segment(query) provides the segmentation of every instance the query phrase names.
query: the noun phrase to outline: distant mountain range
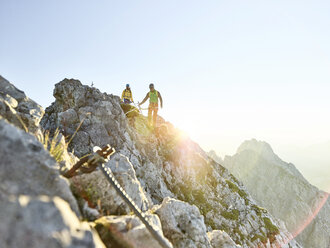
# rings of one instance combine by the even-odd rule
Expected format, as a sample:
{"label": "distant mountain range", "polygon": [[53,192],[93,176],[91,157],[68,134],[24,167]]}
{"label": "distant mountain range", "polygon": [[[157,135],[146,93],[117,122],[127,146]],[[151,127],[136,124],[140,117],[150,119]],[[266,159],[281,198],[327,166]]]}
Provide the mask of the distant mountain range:
{"label": "distant mountain range", "polygon": [[[233,175],[243,182],[249,192],[253,197],[261,206],[266,208],[276,217],[284,221],[288,229],[304,247],[313,248],[330,248],[330,237],[329,233],[330,227],[330,203],[329,194],[320,190],[308,182],[292,163],[287,163],[280,159],[273,151],[270,145],[265,142],[254,140],[245,141],[239,148],[234,156],[226,156],[222,163]],[[221,163],[221,158],[216,157],[215,153],[211,152],[209,155]]]}
{"label": "distant mountain range", "polygon": [[287,147],[281,150],[281,155],[286,160],[291,162],[295,164],[306,178],[309,182],[321,189],[330,193],[330,141],[325,142],[303,147]]}

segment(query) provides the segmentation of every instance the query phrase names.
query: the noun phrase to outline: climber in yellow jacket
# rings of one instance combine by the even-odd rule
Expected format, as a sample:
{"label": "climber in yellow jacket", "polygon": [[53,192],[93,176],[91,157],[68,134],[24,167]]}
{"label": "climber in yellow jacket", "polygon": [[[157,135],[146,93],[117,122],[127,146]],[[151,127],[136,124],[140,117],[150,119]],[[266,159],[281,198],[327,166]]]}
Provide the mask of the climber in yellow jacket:
{"label": "climber in yellow jacket", "polygon": [[122,101],[126,104],[129,104],[133,102],[132,91],[131,93],[130,85],[128,84],[126,84],[126,89],[122,92],[121,101]]}
{"label": "climber in yellow jacket", "polygon": [[[158,100],[160,100],[160,105],[162,109],[163,105],[163,101],[161,95],[159,91],[155,90],[154,85],[152,82],[149,86],[150,91],[148,92],[146,96],[140,104],[139,102],[139,106],[146,102],[149,97],[148,117],[149,125],[155,127],[156,127],[156,123],[158,110]],[[152,121],[153,119],[153,123]]]}

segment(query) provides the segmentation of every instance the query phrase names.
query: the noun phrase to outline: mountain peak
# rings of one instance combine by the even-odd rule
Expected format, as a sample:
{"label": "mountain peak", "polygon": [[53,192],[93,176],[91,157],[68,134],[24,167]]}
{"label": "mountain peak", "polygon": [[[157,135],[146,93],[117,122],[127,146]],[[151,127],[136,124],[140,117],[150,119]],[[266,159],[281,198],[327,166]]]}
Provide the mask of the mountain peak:
{"label": "mountain peak", "polygon": [[272,148],[267,142],[263,141],[259,141],[255,139],[250,139],[252,140],[247,140],[242,143],[237,150],[237,154],[241,153],[245,151],[252,151],[264,159],[283,168],[284,169],[289,173],[290,173],[298,177],[300,177],[306,180],[303,176],[296,168],[292,163],[288,163],[284,162],[277,154],[276,155]]}
{"label": "mountain peak", "polygon": [[[297,240],[306,247],[329,247],[328,228],[330,222],[328,213],[330,207],[327,193],[320,191],[306,180],[293,164],[285,162],[277,155],[273,151],[270,145],[265,142],[254,139],[243,142],[238,149],[236,154],[232,156],[226,156],[223,165],[236,177],[242,182],[259,204],[269,210],[276,217],[284,221],[289,230],[297,236]],[[302,230],[301,225],[306,225]]]}
{"label": "mountain peak", "polygon": [[263,141],[259,141],[255,139],[250,139],[252,140],[247,140],[242,143],[237,150],[237,153],[243,152],[245,150],[250,150],[254,151],[259,154],[266,158],[272,158],[276,157],[276,155],[271,147],[267,142]]}

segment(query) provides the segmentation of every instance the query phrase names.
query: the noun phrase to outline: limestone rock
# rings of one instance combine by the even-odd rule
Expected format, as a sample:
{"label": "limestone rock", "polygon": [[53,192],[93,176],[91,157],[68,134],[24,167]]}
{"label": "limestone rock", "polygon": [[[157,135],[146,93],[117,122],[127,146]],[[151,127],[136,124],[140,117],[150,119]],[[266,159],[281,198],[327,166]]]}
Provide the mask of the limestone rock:
{"label": "limestone rock", "polygon": [[147,119],[141,116],[137,117],[132,128],[129,123],[121,107],[119,97],[102,93],[98,90],[81,84],[78,80],[69,79],[66,79],[55,85],[54,94],[56,100],[51,106],[47,108],[41,124],[45,129],[54,131],[59,127],[65,137],[73,137],[70,147],[76,156],[80,157],[91,152],[94,146],[102,147],[108,143],[118,151],[116,152],[128,157],[131,162],[142,187],[147,193],[147,198],[152,199],[153,203],[161,203],[166,196],[174,196],[168,188],[161,171],[161,158],[156,154],[154,154],[154,148],[143,147],[141,143],[145,143],[145,138],[136,128],[141,126],[140,131],[157,141],[151,131],[146,127]]}
{"label": "limestone rock", "polygon": [[207,234],[210,241],[212,247],[215,248],[236,248],[241,246],[236,245],[227,233],[223,231],[217,230],[213,230],[212,232],[208,232]]}
{"label": "limestone rock", "polygon": [[44,113],[43,108],[25,95],[24,92],[18,89],[8,81],[0,75],[0,115],[16,126],[22,129],[28,129],[26,130],[32,133],[35,133],[39,131],[39,123]]}
{"label": "limestone rock", "polygon": [[192,206],[187,203],[173,199],[169,198],[165,198],[162,204],[156,209],[155,213],[160,217],[164,233],[167,238],[173,243],[174,247],[179,248],[207,248],[211,247],[210,243],[207,236],[206,229],[203,216],[200,213],[196,206]]}
{"label": "limestone rock", "polygon": [[[118,215],[129,214],[131,211],[127,204],[124,202],[115,190],[109,183],[103,174],[100,170],[97,170],[89,174],[84,174],[76,176],[71,179],[72,187],[75,193],[83,197],[88,201],[90,205],[96,206],[100,203],[103,211],[107,214],[113,214]],[[106,165],[110,167],[116,178],[126,192],[140,208],[140,209],[145,210],[149,209],[150,205],[137,179],[132,165],[126,157],[117,153],[110,160]]]}
{"label": "limestone rock", "polygon": [[[106,246],[109,248],[145,248],[149,247],[156,248],[161,248],[158,242],[152,236],[141,221],[135,216],[131,215],[132,216],[105,216],[97,220],[95,227],[99,233],[101,238]],[[168,247],[172,247],[172,245],[163,235],[160,221],[157,215],[150,214],[146,214],[146,217],[150,223],[168,245]]]}
{"label": "limestone rock", "polygon": [[66,79],[55,85],[54,94],[56,100],[50,107],[46,108],[46,112],[41,122],[43,129],[55,131],[58,127],[66,137],[74,138],[69,146],[74,152],[76,156],[80,157],[92,151],[93,146],[97,146],[102,147],[108,144],[114,147],[119,151],[124,148],[124,143],[130,142],[130,137],[126,135],[125,130],[127,130],[127,120],[120,106],[120,98],[102,93],[97,89],[84,86],[77,80],[70,79]]}
{"label": "limestone rock", "polygon": [[83,199],[82,198],[83,203],[82,204],[82,212],[84,217],[89,221],[94,221],[99,218],[100,218],[101,215],[98,209],[93,208],[89,207],[89,203]]}
{"label": "limestone rock", "polygon": [[20,195],[22,194],[32,196],[44,195],[53,196],[58,196],[69,202],[72,209],[79,215],[79,210],[76,201],[71,192],[69,186],[68,181],[60,176],[56,162],[54,160],[44,148],[42,144],[37,141],[35,137],[21,130],[10,124],[5,120],[0,118],[0,182],[0,192],[6,195]]}
{"label": "limestone rock", "polygon": [[97,234],[91,230],[90,226],[86,223],[80,223],[77,217],[72,211],[67,202],[57,197],[52,198],[45,196],[31,197],[26,195],[12,196],[5,196],[0,193],[0,239],[1,247],[6,248],[28,247],[53,248],[94,248],[102,248],[104,246]]}

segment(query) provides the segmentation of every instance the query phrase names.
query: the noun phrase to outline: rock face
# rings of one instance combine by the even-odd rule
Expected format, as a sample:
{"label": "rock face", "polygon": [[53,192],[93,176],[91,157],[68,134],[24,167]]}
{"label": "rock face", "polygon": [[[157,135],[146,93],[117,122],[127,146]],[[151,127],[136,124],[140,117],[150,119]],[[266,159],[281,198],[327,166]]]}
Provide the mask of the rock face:
{"label": "rock face", "polygon": [[[150,247],[155,248],[161,248],[157,241],[153,238],[142,222],[135,216],[125,216],[106,216],[99,219],[95,222],[95,227],[100,234],[102,239],[108,248],[146,248]],[[155,215],[151,214],[147,214],[146,216],[149,222],[153,227],[160,235],[168,246],[170,248],[173,246],[163,235],[163,234],[159,218]]]}
{"label": "rock face", "polygon": [[127,146],[132,145],[132,141],[127,131],[127,120],[120,106],[120,99],[119,97],[102,93],[97,89],[84,86],[77,80],[65,80],[55,85],[54,94],[56,101],[51,106],[46,109],[46,114],[43,118],[41,124],[46,130],[56,130],[58,127],[66,137],[74,137],[69,147],[74,150],[75,154],[80,157],[88,153],[92,152],[92,147],[97,145],[101,147],[107,144],[117,148],[118,151],[122,151],[127,150],[125,155],[133,155],[138,151],[129,151]]}
{"label": "rock face", "polygon": [[79,247],[103,247],[102,241],[100,242],[97,234],[92,232],[89,225],[80,223],[76,214],[80,215],[76,201],[71,192],[67,181],[59,175],[58,167],[55,162],[44,149],[42,144],[39,143],[34,136],[23,131],[10,124],[0,116],[0,178],[1,182],[0,187],[0,239],[1,247],[7,248],[22,247],[66,247],[70,248]]}
{"label": "rock face", "polygon": [[196,206],[192,206],[187,203],[173,199],[169,198],[165,198],[162,204],[156,209],[155,213],[159,216],[161,220],[164,233],[166,237],[168,237],[175,247],[182,248],[210,248],[211,246],[206,233],[206,227],[204,223],[204,219]]}
{"label": "rock face", "polygon": [[239,247],[241,246],[237,246],[226,232],[218,230],[214,230],[214,231],[208,233],[208,237],[212,246],[212,247],[217,248],[215,247],[228,248],[234,248]]}
{"label": "rock face", "polygon": [[330,247],[330,239],[329,235],[330,225],[330,203],[329,194],[319,190],[308,182],[294,166],[281,160],[273,151],[269,144],[255,140],[251,140],[243,143],[238,149],[236,154],[231,157],[225,157],[224,164],[234,175],[242,181],[257,202],[262,206],[268,209],[272,215],[284,221],[290,232],[296,236],[296,240],[305,247],[313,247],[326,248]]}
{"label": "rock face", "polygon": [[[212,159],[195,143],[175,129],[172,125],[161,118],[157,120],[157,127],[154,131],[148,127],[146,117],[140,115],[127,119],[120,106],[120,101],[119,97],[102,93],[97,89],[82,85],[78,80],[66,79],[55,85],[54,96],[56,100],[46,111],[41,123],[44,128],[53,132],[58,127],[66,137],[71,137],[70,149],[79,157],[91,152],[93,147],[109,144],[115,148],[117,153],[128,158],[132,166],[127,166],[126,162],[122,165],[117,174],[122,187],[132,189],[131,197],[135,196],[143,202],[145,198],[149,200],[145,207],[150,208],[154,204],[161,204],[166,199],[158,213],[164,229],[164,235],[173,242],[174,247],[212,247],[205,232],[215,230],[224,230],[236,244],[246,247],[289,247],[287,243],[291,240],[290,247],[300,247],[282,225],[265,210],[258,207],[240,182],[223,167]],[[170,205],[178,209],[183,204],[189,211],[189,215],[184,215],[181,209],[182,216],[170,212]],[[119,201],[109,204],[109,209],[115,206],[119,213],[127,213]],[[93,175],[88,175],[92,177],[84,181],[86,185],[92,181]],[[177,199],[187,203],[179,203],[166,197]],[[184,226],[175,227],[173,223],[179,223]],[[133,169],[139,184],[134,177]],[[173,219],[168,224],[168,218]],[[126,176],[120,177],[121,172]],[[108,165],[114,169],[113,165]],[[101,196],[95,197],[101,199]]]}
{"label": "rock face", "polygon": [[[97,170],[90,174],[84,174],[73,177],[71,181],[72,188],[76,195],[83,195],[85,199],[90,205],[95,206],[100,202],[102,210],[111,215],[118,215],[129,214],[131,211],[125,202],[120,197],[113,187],[108,182],[100,170]],[[132,165],[125,156],[116,153],[107,164],[111,169],[116,178],[126,192],[143,211],[148,210],[150,205],[137,179]]]}
{"label": "rock face", "polygon": [[6,197],[0,197],[0,217],[1,221],[0,228],[0,234],[1,247],[5,248],[24,247],[42,247],[55,248],[62,247],[68,248],[79,247],[92,248],[90,247],[100,248],[104,247],[103,243],[99,240],[98,236],[91,231],[90,226],[86,223],[81,223],[77,217],[72,211],[67,202],[57,197],[51,198],[47,196],[30,197],[25,195]]}
{"label": "rock face", "polygon": [[46,195],[51,197],[58,196],[70,203],[71,208],[79,215],[79,209],[70,189],[67,180],[61,177],[58,170],[58,166],[52,157],[44,149],[43,145],[37,141],[35,137],[18,129],[3,119],[0,119],[0,169],[0,192],[6,195],[26,195],[31,196]]}
{"label": "rock face", "polygon": [[29,132],[34,133],[38,131],[39,127],[39,123],[44,113],[44,111],[41,106],[36,103],[32,100],[27,97],[24,92],[18,89],[8,81],[0,75],[0,115],[16,126]]}
{"label": "rock face", "polygon": [[6,80],[0,76],[0,198],[0,246],[5,248],[28,247],[65,247],[69,248],[86,247],[104,247],[96,232],[92,230],[88,224],[79,222],[80,211],[69,187],[69,182],[59,175],[59,166],[40,142],[31,134],[42,135],[39,123],[43,113],[42,108]]}

